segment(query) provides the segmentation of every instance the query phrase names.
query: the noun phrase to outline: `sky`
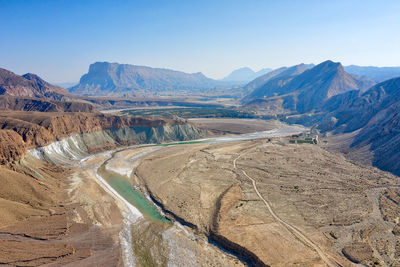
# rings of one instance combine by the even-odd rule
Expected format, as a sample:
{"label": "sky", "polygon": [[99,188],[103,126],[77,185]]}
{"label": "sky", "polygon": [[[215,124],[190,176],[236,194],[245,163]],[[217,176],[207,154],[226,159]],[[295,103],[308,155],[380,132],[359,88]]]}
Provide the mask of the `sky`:
{"label": "sky", "polygon": [[400,66],[400,0],[337,0],[333,1],[313,0],[181,0],[144,0],[140,1],[98,0],[0,0],[0,67],[10,70],[18,74],[35,73],[50,82],[74,82],[87,72],[89,65],[97,61],[104,61],[167,68],[188,72],[201,72],[212,78],[222,78],[235,69],[246,66],[256,71],[262,68],[274,68],[302,63],[319,63],[328,59],[348,65]]}

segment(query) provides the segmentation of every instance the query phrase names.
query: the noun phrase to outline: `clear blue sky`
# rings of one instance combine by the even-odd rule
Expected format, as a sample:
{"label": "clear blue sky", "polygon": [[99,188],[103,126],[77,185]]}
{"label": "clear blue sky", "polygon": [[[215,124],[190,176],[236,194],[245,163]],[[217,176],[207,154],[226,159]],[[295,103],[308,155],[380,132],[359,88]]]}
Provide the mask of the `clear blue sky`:
{"label": "clear blue sky", "polygon": [[400,65],[400,1],[340,0],[331,1],[317,0],[275,0],[217,0],[179,1],[169,0],[115,1],[41,0],[0,0],[0,66],[20,74],[33,72],[52,82],[78,81],[81,75],[87,72],[89,64],[98,61],[105,61],[170,68],[190,72],[201,72],[213,78],[220,78],[239,67],[248,66],[256,70],[266,67],[277,67],[302,63],[318,63],[327,59],[349,64],[387,66]]}

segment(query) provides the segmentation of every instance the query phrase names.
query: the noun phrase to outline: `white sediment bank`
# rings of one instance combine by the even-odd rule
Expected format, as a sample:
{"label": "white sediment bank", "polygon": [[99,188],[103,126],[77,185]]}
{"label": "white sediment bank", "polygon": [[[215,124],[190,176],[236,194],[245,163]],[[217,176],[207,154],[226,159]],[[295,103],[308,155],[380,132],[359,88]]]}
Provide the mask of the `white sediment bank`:
{"label": "white sediment bank", "polygon": [[28,150],[28,154],[36,158],[43,160],[48,161],[57,165],[65,166],[66,165],[72,165],[76,164],[76,162],[88,157],[87,148],[84,143],[81,139],[80,135],[74,135],[59,141],[54,142],[46,146],[40,147],[34,149]]}
{"label": "white sediment bank", "polygon": [[136,155],[132,157],[127,157],[121,156],[122,151],[118,153],[114,156],[115,157],[108,162],[107,161],[106,167],[105,165],[106,170],[112,171],[117,173],[123,176],[130,177],[134,168],[132,166],[136,160],[162,148],[163,147],[157,146],[154,147],[148,150]]}

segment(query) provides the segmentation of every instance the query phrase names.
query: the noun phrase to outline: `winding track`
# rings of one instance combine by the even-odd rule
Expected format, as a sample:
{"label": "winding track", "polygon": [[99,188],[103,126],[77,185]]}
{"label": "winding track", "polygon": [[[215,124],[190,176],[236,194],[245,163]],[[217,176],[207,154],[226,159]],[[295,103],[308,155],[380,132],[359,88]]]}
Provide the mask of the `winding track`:
{"label": "winding track", "polygon": [[[291,232],[295,234],[298,238],[314,249],[318,254],[321,259],[329,266],[341,266],[337,263],[331,261],[326,254],[322,251],[318,245],[317,245],[307,237],[299,230],[295,227],[286,222],[277,216],[273,210],[272,210],[271,206],[267,200],[262,196],[258,190],[255,179],[254,179],[247,174],[244,170],[241,170],[244,175],[251,181],[254,189],[259,198],[263,201],[269,212],[273,217],[273,218],[281,224]],[[239,170],[239,168],[237,168],[236,161],[242,156],[250,152],[246,152],[246,153],[240,155],[234,159],[233,163],[234,169]]]}

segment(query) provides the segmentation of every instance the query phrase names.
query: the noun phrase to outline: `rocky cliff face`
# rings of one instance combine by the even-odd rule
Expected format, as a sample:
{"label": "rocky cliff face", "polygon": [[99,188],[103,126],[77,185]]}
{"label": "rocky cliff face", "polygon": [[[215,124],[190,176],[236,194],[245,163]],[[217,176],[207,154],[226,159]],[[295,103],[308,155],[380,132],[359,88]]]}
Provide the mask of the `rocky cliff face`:
{"label": "rocky cliff face", "polygon": [[1,162],[11,162],[22,158],[27,149],[45,146],[57,141],[63,140],[71,136],[78,138],[86,152],[90,153],[113,148],[124,145],[128,145],[146,143],[153,143],[188,140],[204,137],[206,132],[182,121],[166,120],[151,120],[126,116],[127,117],[114,116],[101,114],[79,113],[40,113],[12,112],[14,113],[0,115],[0,131],[2,138],[0,140],[0,145],[2,149]]}
{"label": "rocky cliff face", "polygon": [[201,73],[195,73],[191,74],[167,69],[154,68],[142,66],[103,62],[97,62],[89,66],[89,72],[81,77],[79,84],[69,89],[70,92],[82,95],[92,96],[96,95],[109,96],[137,96],[144,95],[148,96],[156,94],[160,92],[175,91],[186,91],[208,89],[213,88],[221,83],[208,78]]}

